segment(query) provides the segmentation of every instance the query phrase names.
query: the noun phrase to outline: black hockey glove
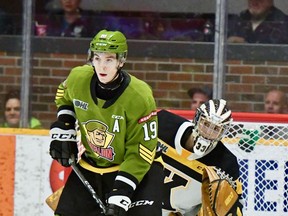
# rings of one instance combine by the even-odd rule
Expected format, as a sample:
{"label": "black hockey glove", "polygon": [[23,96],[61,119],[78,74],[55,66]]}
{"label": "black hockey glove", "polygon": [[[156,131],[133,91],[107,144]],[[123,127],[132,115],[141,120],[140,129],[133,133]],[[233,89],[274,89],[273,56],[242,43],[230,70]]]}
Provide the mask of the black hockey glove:
{"label": "black hockey glove", "polygon": [[127,213],[123,208],[113,204],[108,204],[106,208],[106,212],[105,215],[108,216],[126,216],[127,214]]}
{"label": "black hockey glove", "polygon": [[71,165],[69,161],[69,160],[73,154],[76,161],[77,159],[78,150],[77,145],[76,138],[77,134],[75,129],[74,124],[65,123],[60,121],[53,122],[50,128],[50,136],[52,140],[50,144],[50,154],[52,158],[56,160],[63,166],[68,167]]}
{"label": "black hockey glove", "polygon": [[130,196],[131,198],[134,191],[134,190],[132,186],[121,179],[132,179],[135,184],[135,188],[137,184],[137,180],[135,179],[130,175],[124,172],[119,171],[118,176],[117,176],[114,183],[112,191],[105,196],[109,199],[107,199],[107,210],[106,215],[121,216],[126,216],[128,210],[131,203],[131,201]]}

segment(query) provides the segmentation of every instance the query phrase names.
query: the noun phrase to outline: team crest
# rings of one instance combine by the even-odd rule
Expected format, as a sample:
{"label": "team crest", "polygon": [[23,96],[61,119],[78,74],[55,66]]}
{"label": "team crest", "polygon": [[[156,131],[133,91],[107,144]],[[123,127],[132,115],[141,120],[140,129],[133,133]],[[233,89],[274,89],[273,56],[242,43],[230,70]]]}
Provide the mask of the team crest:
{"label": "team crest", "polygon": [[100,157],[106,159],[110,161],[113,161],[114,157],[114,151],[113,147],[110,146],[113,140],[115,135],[109,132],[108,130],[108,126],[102,122],[101,122],[97,120],[93,120],[87,122],[83,125],[86,130],[86,136],[88,143],[90,147],[94,152],[97,157]]}

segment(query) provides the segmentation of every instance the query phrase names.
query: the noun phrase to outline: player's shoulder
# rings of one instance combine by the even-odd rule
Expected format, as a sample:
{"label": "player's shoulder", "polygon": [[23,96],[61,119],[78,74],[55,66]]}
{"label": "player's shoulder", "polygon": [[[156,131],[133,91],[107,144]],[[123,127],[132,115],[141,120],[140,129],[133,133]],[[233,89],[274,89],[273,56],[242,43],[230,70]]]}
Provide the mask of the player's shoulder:
{"label": "player's shoulder", "polygon": [[179,122],[181,120],[183,122],[191,122],[191,121],[185,118],[170,111],[165,109],[160,109],[158,112],[158,116],[164,119],[170,118],[175,120],[176,118]]}
{"label": "player's shoulder", "polygon": [[86,73],[94,72],[93,69],[92,65],[88,64],[84,64],[84,65],[74,67],[73,69],[72,67],[71,74],[76,75],[80,73],[84,74],[82,73],[84,73],[88,74]]}
{"label": "player's shoulder", "polygon": [[237,157],[224,145],[222,141],[219,141],[216,147],[212,152],[219,154],[220,154],[224,157],[228,157],[232,159],[237,160]]}
{"label": "player's shoulder", "polygon": [[220,141],[219,141],[215,149],[211,152],[213,156],[213,157],[217,157],[221,158],[222,161],[229,161],[229,164],[234,164],[238,166],[238,160],[236,155],[232,152]]}
{"label": "player's shoulder", "polygon": [[76,80],[77,82],[86,78],[90,78],[89,79],[93,76],[94,72],[93,67],[91,65],[85,64],[86,65],[77,66],[71,69],[71,70],[67,79],[72,80],[70,81],[74,81]]}
{"label": "player's shoulder", "polygon": [[144,81],[130,74],[128,74],[130,77],[131,78],[130,87],[133,88],[134,91],[138,93],[143,94],[147,93],[152,94],[152,88]]}
{"label": "player's shoulder", "polygon": [[129,94],[129,98],[133,98],[133,101],[138,101],[136,102],[144,105],[153,104],[153,107],[155,102],[153,94],[152,89],[145,81],[141,80],[130,74],[126,73],[126,75],[130,77],[130,82],[127,88],[127,94]]}
{"label": "player's shoulder", "polygon": [[[239,166],[237,157],[220,141],[214,149],[207,155],[209,163],[209,165],[215,165],[231,175],[235,179],[239,177]],[[209,160],[210,157],[210,162]]]}
{"label": "player's shoulder", "polygon": [[157,114],[160,126],[159,129],[159,131],[164,130],[164,134],[168,127],[169,128],[173,128],[173,131],[177,132],[177,134],[181,136],[181,137],[188,127],[192,127],[194,126],[191,121],[181,116],[167,110],[163,109],[159,110],[158,110]]}
{"label": "player's shoulder", "polygon": [[204,162],[208,164],[206,165],[214,165],[219,166],[223,165],[226,167],[227,164],[224,163],[227,163],[233,166],[238,164],[237,157],[220,141],[219,141],[215,148],[210,152],[202,158],[200,160],[206,161]]}

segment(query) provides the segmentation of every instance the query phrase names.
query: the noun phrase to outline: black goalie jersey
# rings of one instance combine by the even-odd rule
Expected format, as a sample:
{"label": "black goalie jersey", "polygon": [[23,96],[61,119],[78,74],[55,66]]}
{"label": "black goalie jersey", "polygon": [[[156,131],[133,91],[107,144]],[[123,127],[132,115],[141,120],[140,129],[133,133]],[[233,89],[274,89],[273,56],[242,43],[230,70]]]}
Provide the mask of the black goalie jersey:
{"label": "black goalie jersey", "polygon": [[159,144],[163,150],[163,158],[165,165],[165,190],[163,206],[163,216],[168,216],[170,212],[178,212],[182,214],[194,216],[196,215],[201,205],[201,192],[202,170],[207,165],[212,166],[216,166],[230,175],[233,179],[239,183],[239,189],[238,193],[241,194],[241,185],[238,180],[239,176],[239,169],[237,159],[224,145],[221,141],[217,145],[212,151],[206,155],[201,157],[194,154],[182,147],[181,143],[185,143],[192,133],[193,123],[186,119],[165,110],[160,110],[158,114],[159,127],[158,132]]}

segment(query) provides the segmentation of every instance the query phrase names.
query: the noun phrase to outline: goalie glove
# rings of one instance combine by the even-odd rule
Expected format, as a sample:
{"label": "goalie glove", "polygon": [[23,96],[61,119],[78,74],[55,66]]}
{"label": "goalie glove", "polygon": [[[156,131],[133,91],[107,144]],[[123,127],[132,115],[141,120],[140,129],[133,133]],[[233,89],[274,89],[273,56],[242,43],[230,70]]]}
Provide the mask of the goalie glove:
{"label": "goalie glove", "polygon": [[50,128],[50,137],[52,140],[50,144],[50,153],[51,157],[59,162],[62,166],[69,167],[70,163],[69,159],[71,159],[73,154],[76,161],[77,159],[78,149],[76,140],[77,134],[75,129],[74,124],[65,123],[60,121],[53,122]]}
{"label": "goalie glove", "polygon": [[202,206],[198,215],[199,216],[241,216],[242,214],[241,210],[242,206],[239,202],[239,196],[236,191],[237,183],[231,179],[226,173],[215,167],[208,166],[203,169],[202,184]]}

